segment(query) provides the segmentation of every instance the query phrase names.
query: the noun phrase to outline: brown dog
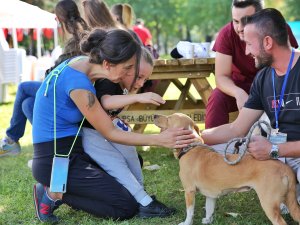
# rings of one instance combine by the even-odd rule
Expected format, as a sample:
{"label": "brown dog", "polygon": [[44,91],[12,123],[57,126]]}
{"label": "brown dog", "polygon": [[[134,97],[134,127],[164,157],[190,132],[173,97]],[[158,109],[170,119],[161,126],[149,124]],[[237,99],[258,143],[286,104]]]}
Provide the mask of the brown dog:
{"label": "brown dog", "polygon": [[[176,149],[177,156],[183,156],[179,158],[180,170],[180,178],[185,191],[185,196],[187,215],[186,220],[179,225],[191,225],[193,221],[196,191],[200,191],[206,198],[206,217],[202,219],[202,224],[208,224],[212,222],[215,205],[217,198],[228,193],[246,191],[253,188],[256,192],[259,198],[262,207],[270,221],[275,225],[286,225],[285,221],[282,217],[280,211],[280,203],[285,203],[289,209],[291,215],[299,224],[300,220],[300,208],[296,200],[296,180],[295,175],[291,168],[278,160],[273,160],[259,161],[253,158],[250,154],[246,154],[239,164],[233,165],[229,165],[224,161],[223,156],[213,151],[208,147],[204,145],[201,137],[198,135],[197,143],[193,144],[193,147],[184,154],[182,149]],[[154,116],[154,123],[163,130],[170,128],[184,127],[186,129],[193,129],[195,134],[199,134],[199,129],[191,118],[181,113],[176,113],[169,116],[157,115]],[[228,158],[232,161],[237,159],[238,155],[230,155],[229,153]]]}

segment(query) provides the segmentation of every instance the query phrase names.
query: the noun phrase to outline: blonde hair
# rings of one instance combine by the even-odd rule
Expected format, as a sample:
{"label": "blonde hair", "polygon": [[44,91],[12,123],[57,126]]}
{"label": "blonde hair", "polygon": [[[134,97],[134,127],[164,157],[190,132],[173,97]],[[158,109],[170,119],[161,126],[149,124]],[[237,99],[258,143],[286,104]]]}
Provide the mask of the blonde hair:
{"label": "blonde hair", "polygon": [[133,24],[133,23],[135,16],[133,9],[130,4],[125,3],[123,4],[119,3],[112,6],[111,11],[116,17],[118,22],[124,26],[125,28],[130,29],[132,28]]}
{"label": "blonde hair", "polygon": [[115,28],[119,27],[118,26],[111,13],[106,3],[102,0],[83,0],[82,3],[84,14],[85,19],[91,29],[92,28],[98,27],[104,29]]}

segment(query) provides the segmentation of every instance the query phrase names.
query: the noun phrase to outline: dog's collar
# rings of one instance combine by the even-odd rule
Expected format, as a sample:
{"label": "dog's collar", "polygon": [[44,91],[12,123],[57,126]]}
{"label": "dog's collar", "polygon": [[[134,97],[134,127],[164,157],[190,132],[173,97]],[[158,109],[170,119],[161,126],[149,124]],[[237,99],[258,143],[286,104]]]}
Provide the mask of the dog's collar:
{"label": "dog's collar", "polygon": [[181,149],[179,153],[178,154],[178,159],[179,159],[189,151],[193,148],[197,146],[200,146],[205,147],[209,149],[214,151],[214,149],[208,145],[204,144],[200,142],[195,142],[190,144],[186,147]]}

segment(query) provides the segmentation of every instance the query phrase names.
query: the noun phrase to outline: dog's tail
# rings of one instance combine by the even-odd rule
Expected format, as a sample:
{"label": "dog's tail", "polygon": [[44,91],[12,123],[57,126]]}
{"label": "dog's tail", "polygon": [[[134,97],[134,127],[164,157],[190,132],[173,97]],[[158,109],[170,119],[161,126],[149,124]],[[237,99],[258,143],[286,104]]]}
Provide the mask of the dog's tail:
{"label": "dog's tail", "polygon": [[288,184],[289,187],[286,194],[286,204],[290,212],[290,214],[294,220],[298,222],[300,225],[300,207],[297,201],[296,188],[296,180],[294,176],[288,176]]}

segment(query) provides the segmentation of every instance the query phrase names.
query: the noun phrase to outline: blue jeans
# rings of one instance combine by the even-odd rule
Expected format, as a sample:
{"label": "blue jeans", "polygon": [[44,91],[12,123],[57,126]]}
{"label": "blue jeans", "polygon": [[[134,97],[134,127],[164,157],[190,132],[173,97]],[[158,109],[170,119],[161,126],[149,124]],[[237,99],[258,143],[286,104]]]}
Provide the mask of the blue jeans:
{"label": "blue jeans", "polygon": [[34,81],[29,81],[25,82],[22,82],[18,87],[14,104],[13,113],[10,122],[10,126],[6,131],[6,135],[16,142],[23,136],[25,131],[26,122],[27,118],[32,124],[33,113],[33,109],[35,98],[37,91],[41,85],[42,82]]}

